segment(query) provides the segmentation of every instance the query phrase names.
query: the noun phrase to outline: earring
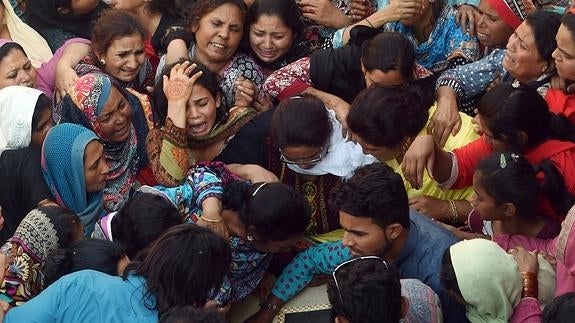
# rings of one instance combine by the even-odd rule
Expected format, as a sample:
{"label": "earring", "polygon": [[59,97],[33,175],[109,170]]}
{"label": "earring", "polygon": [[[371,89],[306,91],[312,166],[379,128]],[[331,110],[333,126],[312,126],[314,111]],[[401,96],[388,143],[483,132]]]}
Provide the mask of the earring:
{"label": "earring", "polygon": [[247,235],[246,237],[249,242],[253,242],[255,239],[253,235],[251,234],[247,234]]}
{"label": "earring", "polygon": [[99,61],[102,66],[105,66],[106,63],[104,59],[102,57]]}

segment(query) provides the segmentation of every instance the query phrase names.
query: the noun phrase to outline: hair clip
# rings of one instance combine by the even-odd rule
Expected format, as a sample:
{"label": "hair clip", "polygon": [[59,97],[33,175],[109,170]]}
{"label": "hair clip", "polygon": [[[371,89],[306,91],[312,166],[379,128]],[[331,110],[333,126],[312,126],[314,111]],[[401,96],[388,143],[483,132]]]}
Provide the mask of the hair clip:
{"label": "hair clip", "polygon": [[513,81],[511,85],[512,85],[512,87],[516,89],[520,87],[521,84],[520,83],[518,80],[514,80],[516,81]]}
{"label": "hair clip", "polygon": [[291,100],[292,99],[303,99],[303,96],[301,95],[295,95],[288,98]]}
{"label": "hair clip", "polygon": [[267,182],[263,182],[265,183],[260,184],[260,186],[256,188],[256,190],[252,193],[252,197],[254,197],[261,188],[267,184]]}
{"label": "hair clip", "polygon": [[514,163],[515,162],[516,164],[516,161],[517,163],[520,157],[518,154],[512,153],[510,156]]}
{"label": "hair clip", "polygon": [[500,154],[500,168],[504,169],[505,167],[506,169],[507,164],[505,155],[503,154],[504,153]]}

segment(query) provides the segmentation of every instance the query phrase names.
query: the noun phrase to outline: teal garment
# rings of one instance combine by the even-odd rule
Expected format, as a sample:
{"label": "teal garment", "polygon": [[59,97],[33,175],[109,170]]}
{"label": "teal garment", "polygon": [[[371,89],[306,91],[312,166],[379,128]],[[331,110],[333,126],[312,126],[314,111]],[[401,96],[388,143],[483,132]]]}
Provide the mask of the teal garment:
{"label": "teal garment", "polygon": [[19,307],[11,309],[6,315],[3,322],[7,323],[14,322],[42,323],[53,322],[71,323],[84,322],[96,323],[100,322],[111,323],[137,323],[158,322],[158,312],[149,308],[155,308],[155,299],[151,296],[145,299],[146,287],[145,280],[139,276],[131,275],[125,280],[117,276],[112,276],[93,270],[83,270],[63,277],[51,285],[36,297]]}

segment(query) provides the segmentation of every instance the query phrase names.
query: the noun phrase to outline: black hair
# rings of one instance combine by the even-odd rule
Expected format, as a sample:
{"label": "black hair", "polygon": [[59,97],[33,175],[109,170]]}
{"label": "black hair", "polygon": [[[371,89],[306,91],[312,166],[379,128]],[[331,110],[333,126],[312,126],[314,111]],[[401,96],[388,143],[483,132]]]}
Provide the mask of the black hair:
{"label": "black hair", "polygon": [[271,136],[275,146],[281,149],[292,146],[296,146],[321,147],[327,145],[333,129],[330,121],[329,114],[322,101],[314,96],[305,93],[303,96],[297,96],[281,101],[273,113],[271,120]]}
{"label": "black hair", "polygon": [[453,264],[451,259],[450,248],[448,248],[443,252],[441,267],[439,275],[440,281],[445,291],[449,292],[451,298],[453,294],[456,295],[463,299],[463,297],[458,283],[457,278]]}
{"label": "black hair", "polygon": [[139,193],[126,202],[126,203],[118,212],[111,222],[112,236],[115,241],[123,245],[126,249],[126,253],[130,259],[134,258],[138,252],[144,249],[170,227],[183,223],[183,221],[176,207],[168,200],[162,196],[149,193]]}
{"label": "black hair", "polygon": [[167,15],[173,17],[179,18],[183,18],[183,15],[181,11],[183,2],[180,0],[152,0],[147,3],[147,9],[154,13],[160,13],[163,15]]}
{"label": "black hair", "polygon": [[555,37],[561,24],[561,15],[552,11],[542,9],[538,9],[526,16],[525,21],[532,28],[538,53],[545,61],[552,65],[553,61],[552,54],[557,47],[557,45]]}
{"label": "black hair", "polygon": [[255,0],[248,10],[248,25],[255,23],[261,15],[278,16],[283,23],[290,29],[292,30],[295,40],[303,36],[305,25],[301,17],[300,10],[295,0]]}
{"label": "black hair", "polygon": [[65,207],[55,206],[42,206],[37,208],[40,211],[48,217],[53,225],[58,239],[58,243],[60,247],[66,247],[76,240],[77,234],[82,227],[80,219],[73,210]]}
{"label": "black hair", "polygon": [[336,285],[332,275],[329,280],[327,286],[328,297],[336,316],[344,317],[349,321],[355,323],[368,323],[372,322],[389,323],[397,323],[402,317],[402,303],[400,277],[398,271],[392,267],[388,267],[379,259],[369,258],[371,259],[359,259],[344,265],[335,273],[338,285]]}
{"label": "black hair", "polygon": [[145,279],[147,288],[143,302],[149,309],[157,310],[160,316],[172,307],[190,305],[202,307],[206,303],[208,294],[211,290],[220,286],[224,276],[229,271],[231,260],[231,252],[228,242],[208,229],[192,224],[180,224],[169,229],[164,233],[148,248],[145,256],[141,260],[133,261],[126,267],[123,276],[125,280],[130,273],[141,276]]}
{"label": "black hair", "polygon": [[39,95],[35,105],[34,112],[33,112],[31,124],[32,132],[39,130],[37,129],[39,125],[38,123],[42,120],[41,119],[42,113],[46,110],[52,109],[51,108],[51,100],[43,93]]}
{"label": "black hair", "polygon": [[208,310],[191,306],[178,306],[171,309],[164,314],[160,318],[159,323],[225,323],[226,321],[214,310]]}
{"label": "black hair", "polygon": [[569,323],[573,322],[573,318],[575,315],[575,292],[570,292],[557,297],[549,304],[545,308],[543,311],[541,321],[543,323]]}
{"label": "black hair", "polygon": [[268,183],[256,183],[252,184],[242,181],[234,181],[224,186],[224,193],[222,199],[223,209],[238,211],[240,221],[248,228],[252,227],[261,242],[286,240],[303,234],[311,219],[311,211],[308,203],[302,195],[291,187],[280,182]]}
{"label": "black hair", "polygon": [[[216,108],[216,120],[215,124],[223,123],[227,120],[228,112],[230,107],[226,107],[224,103],[222,90],[219,84],[220,77],[216,73],[211,71],[202,63],[192,60],[188,60],[191,65],[196,63],[196,67],[192,73],[195,73],[201,71],[202,75],[196,80],[195,85],[199,85],[205,88],[211,94],[214,99],[220,98],[220,106]],[[154,91],[153,98],[153,111],[155,127],[159,128],[165,125],[165,121],[167,116],[168,102],[167,98],[163,90],[163,75],[169,76],[172,69],[176,64],[181,64],[187,60],[180,60],[179,62],[167,65],[166,65],[162,71],[162,77],[159,78],[155,85],[156,91]]]}
{"label": "black hair", "polygon": [[429,116],[428,110],[430,106],[426,101],[420,88],[416,86],[411,86],[407,88],[393,87],[371,87],[361,91],[352,103],[350,111],[347,117],[347,123],[350,131],[357,135],[370,144],[379,147],[395,147],[401,144],[405,137],[416,136],[427,123]]}
{"label": "black hair", "polygon": [[8,42],[1,46],[0,49],[0,62],[9,54],[14,50],[20,50],[27,58],[27,55],[25,51],[21,45],[15,42]]}
{"label": "black hair", "polygon": [[408,84],[414,79],[414,70],[416,59],[415,50],[413,44],[407,37],[400,33],[396,32],[383,32],[368,40],[363,43],[361,61],[366,70],[370,71],[376,69],[386,72],[394,70],[398,70]]}
{"label": "black hair", "polygon": [[[575,14],[570,12],[571,11],[567,11],[562,17],[561,19],[561,23],[568,29],[571,34],[573,40],[575,40]],[[1,54],[0,57],[4,57]]]}
{"label": "black hair", "polygon": [[118,9],[110,8],[102,12],[93,25],[91,44],[93,52],[97,55],[99,55],[106,52],[114,40],[120,38],[137,34],[141,36],[144,41],[147,36],[148,32],[136,16],[129,12]]}
{"label": "black hair", "polygon": [[[183,9],[184,15],[186,19],[186,25],[190,28],[194,25],[199,23],[202,17],[206,15],[219,7],[225,4],[230,4],[238,7],[243,14],[243,19],[245,23],[246,14],[248,9],[246,3],[242,0],[197,0],[195,1],[188,1]],[[245,29],[247,28],[247,24],[244,23],[244,36],[245,34]]]}
{"label": "black hair", "polygon": [[125,249],[120,245],[111,241],[96,239],[77,240],[66,248],[60,248],[50,256],[46,260],[43,270],[44,276],[44,288],[49,286],[61,277],[68,274],[82,270],[89,269],[99,271],[114,276],[118,275],[118,264],[120,260],[126,256]]}
{"label": "black hair", "polygon": [[[575,202],[574,198],[566,189],[563,177],[552,162],[548,159],[544,160],[535,167],[521,155],[510,153],[494,153],[480,162],[477,167],[479,174],[479,183],[498,204],[507,203],[513,203],[517,209],[518,215],[527,217],[535,215],[538,194],[542,193],[550,201],[553,208],[558,214],[565,215]],[[535,176],[541,171],[544,175],[544,180],[541,184]]]}
{"label": "black hair", "polygon": [[[554,139],[575,142],[575,128],[564,115],[557,115],[550,112],[546,102],[536,90],[526,86],[515,87],[508,83],[502,83],[495,86],[482,97],[478,106],[478,111],[484,126],[492,132],[493,137],[506,143],[508,150],[522,152],[539,144],[548,139]],[[527,135],[527,142],[521,135],[521,131]]]}
{"label": "black hair", "polygon": [[363,217],[370,218],[384,230],[389,224],[398,223],[407,229],[410,223],[409,216],[409,208],[407,194],[401,177],[388,166],[382,163],[373,163],[356,169],[352,177],[337,184],[330,193],[329,202],[332,207],[356,217]]}

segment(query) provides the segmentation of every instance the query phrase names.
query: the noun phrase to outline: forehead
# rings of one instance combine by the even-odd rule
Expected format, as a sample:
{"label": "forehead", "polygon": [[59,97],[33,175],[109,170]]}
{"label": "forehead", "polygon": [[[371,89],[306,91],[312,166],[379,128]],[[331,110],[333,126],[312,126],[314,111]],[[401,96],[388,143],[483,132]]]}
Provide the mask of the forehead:
{"label": "forehead", "polygon": [[374,222],[372,218],[356,216],[349,214],[344,211],[340,210],[339,212],[340,224],[342,228],[348,231],[357,231],[368,232],[374,230],[379,229],[379,226]]}
{"label": "forehead", "polygon": [[[270,28],[285,29],[289,29],[289,28],[285,23],[280,16],[276,15],[263,14],[258,17],[258,18],[253,24],[254,27],[259,28]],[[278,30],[270,30],[273,31],[280,31]]]}
{"label": "forehead", "polygon": [[20,50],[21,49],[14,48],[10,50],[9,51],[6,56],[3,57],[0,62],[0,68],[5,67],[11,66],[15,64],[25,63],[29,60],[25,53]]}
{"label": "forehead", "polygon": [[519,38],[524,42],[528,43],[535,44],[535,39],[532,27],[526,22],[528,21],[524,21],[519,25],[515,31]]}
{"label": "forehead", "polygon": [[202,18],[211,19],[219,19],[219,20],[231,23],[243,23],[244,19],[244,15],[238,6],[229,3],[225,3],[217,7],[203,16]]}
{"label": "forehead", "polygon": [[134,48],[138,48],[143,46],[143,39],[141,35],[137,33],[133,34],[119,37],[113,39],[109,45],[109,49],[114,50],[129,50]]}
{"label": "forehead", "polygon": [[557,42],[560,49],[567,52],[568,54],[575,55],[575,42],[572,34],[569,30],[565,25],[561,24],[557,34],[556,37]]}
{"label": "forehead", "polygon": [[478,9],[479,7],[479,10],[492,16],[494,16],[499,17],[499,16],[496,10],[485,0],[481,0]]}
{"label": "forehead", "polygon": [[114,111],[116,108],[116,106],[120,100],[124,98],[123,96],[118,89],[114,86],[112,86],[110,90],[110,92],[105,104],[101,111],[101,114],[108,112]]}
{"label": "forehead", "polygon": [[87,144],[85,150],[84,157],[85,161],[84,164],[88,166],[90,166],[95,161],[100,158],[103,152],[103,146],[100,142],[96,140],[93,140]]}

